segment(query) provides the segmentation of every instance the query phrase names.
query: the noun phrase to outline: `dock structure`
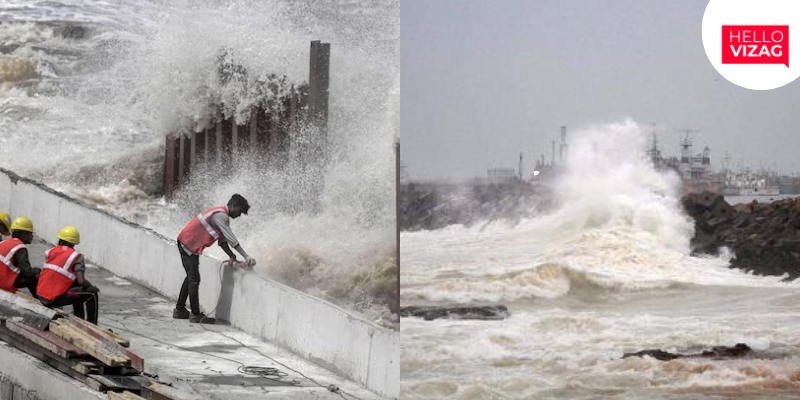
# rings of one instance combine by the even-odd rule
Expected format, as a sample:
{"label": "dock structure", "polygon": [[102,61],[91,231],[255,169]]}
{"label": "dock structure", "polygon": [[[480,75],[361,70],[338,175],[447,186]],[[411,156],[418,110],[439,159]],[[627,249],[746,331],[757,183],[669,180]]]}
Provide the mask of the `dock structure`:
{"label": "dock structure", "polygon": [[[244,121],[222,115],[213,116],[210,124],[183,132],[174,132],[166,137],[163,176],[164,195],[169,199],[192,178],[192,173],[201,168],[217,165],[227,165],[239,158],[256,155],[259,160],[258,168],[279,169],[286,165],[290,157],[296,157],[300,163],[324,163],[326,159],[330,72],[330,43],[311,41],[308,83],[288,84],[285,77],[274,74],[268,75],[263,99],[250,109],[249,117]],[[235,73],[224,68],[220,79],[232,79],[227,76]]]}

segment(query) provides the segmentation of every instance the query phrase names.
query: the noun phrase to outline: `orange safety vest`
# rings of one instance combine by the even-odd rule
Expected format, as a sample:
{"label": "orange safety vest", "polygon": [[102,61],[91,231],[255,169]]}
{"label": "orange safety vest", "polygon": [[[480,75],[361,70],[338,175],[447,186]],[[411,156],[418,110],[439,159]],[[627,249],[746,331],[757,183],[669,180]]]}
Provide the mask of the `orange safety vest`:
{"label": "orange safety vest", "polygon": [[76,259],[82,254],[67,246],[57,246],[46,251],[46,260],[44,265],[38,282],[37,291],[38,296],[51,301],[63,294],[73,285],[76,279],[74,272],[74,266]]}
{"label": "orange safety vest", "polygon": [[229,209],[225,206],[219,206],[208,209],[191,220],[183,229],[178,236],[178,240],[186,246],[189,250],[195,254],[202,254],[204,248],[211,246],[219,239],[221,232],[210,224],[209,220],[212,215],[219,212],[223,212],[227,215]]}
{"label": "orange safety vest", "polygon": [[15,292],[16,290],[14,283],[20,271],[18,267],[14,264],[13,260],[15,253],[22,249],[26,249],[26,245],[20,240],[16,238],[11,238],[4,241],[0,242],[0,290],[4,290],[10,292]]}

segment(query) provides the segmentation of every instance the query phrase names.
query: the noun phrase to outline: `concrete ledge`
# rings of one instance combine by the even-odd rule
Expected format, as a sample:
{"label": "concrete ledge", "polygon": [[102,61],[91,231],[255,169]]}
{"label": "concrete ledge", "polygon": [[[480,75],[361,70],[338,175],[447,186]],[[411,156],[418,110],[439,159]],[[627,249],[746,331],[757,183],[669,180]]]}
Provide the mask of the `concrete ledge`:
{"label": "concrete ledge", "polygon": [[[235,327],[274,343],[334,372],[357,382],[380,395],[398,398],[400,390],[400,348],[399,333],[381,327],[351,312],[325,301],[249,272],[224,270],[222,282],[219,278],[220,261],[204,256],[199,264],[202,278],[200,297],[201,307],[208,312],[217,307],[217,317],[230,321]],[[173,299],[177,297],[185,275],[175,241],[150,230],[69,197],[46,186],[0,168],[0,209],[15,217],[23,215],[32,218],[39,237],[52,242],[63,225],[75,225],[81,230],[82,242],[78,248],[88,260],[118,275],[132,280]]]}
{"label": "concrete ledge", "polygon": [[36,398],[47,400],[90,400],[107,399],[106,395],[96,391],[50,367],[42,362],[12,347],[4,342],[0,341],[0,375],[14,382],[15,390],[31,393],[35,392]]}

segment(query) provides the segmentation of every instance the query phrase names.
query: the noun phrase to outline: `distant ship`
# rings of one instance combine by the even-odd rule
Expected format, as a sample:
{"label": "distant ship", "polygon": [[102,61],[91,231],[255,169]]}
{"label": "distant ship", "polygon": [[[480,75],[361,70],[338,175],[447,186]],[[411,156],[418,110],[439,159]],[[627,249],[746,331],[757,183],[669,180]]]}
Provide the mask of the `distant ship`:
{"label": "distant ship", "polygon": [[773,196],[780,195],[781,191],[776,174],[768,171],[761,171],[757,172],[746,169],[739,171],[734,171],[726,169],[722,172],[725,179],[725,185],[723,191],[723,195],[734,196]]}
{"label": "distant ship", "polygon": [[724,181],[719,175],[714,173],[711,166],[710,157],[710,151],[709,147],[705,147],[702,153],[694,154],[691,153],[692,143],[691,138],[688,136],[689,130],[687,130],[687,136],[680,141],[681,149],[681,157],[663,157],[659,149],[656,135],[653,133],[652,147],[648,152],[652,162],[657,170],[672,170],[680,176],[683,184],[682,187],[683,194],[706,191],[710,191],[716,193],[722,193],[724,188]]}
{"label": "distant ship", "polygon": [[650,158],[658,170],[674,170],[682,179],[684,193],[709,191],[727,196],[773,196],[797,193],[798,188],[795,180],[789,177],[779,177],[777,173],[765,170],[755,171],[745,168],[735,171],[727,167],[727,156],[721,172],[714,172],[711,166],[710,151],[709,147],[705,147],[702,153],[691,154],[692,141],[687,132],[687,137],[681,139],[681,157],[664,158],[657,146],[657,140],[654,133],[652,146],[649,152]]}

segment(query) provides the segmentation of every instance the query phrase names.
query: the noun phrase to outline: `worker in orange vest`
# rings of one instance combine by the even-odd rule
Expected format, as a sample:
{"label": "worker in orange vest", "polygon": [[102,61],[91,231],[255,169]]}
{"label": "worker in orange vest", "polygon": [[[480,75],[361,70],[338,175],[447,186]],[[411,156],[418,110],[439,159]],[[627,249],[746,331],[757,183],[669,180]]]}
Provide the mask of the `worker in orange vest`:
{"label": "worker in orange vest", "polygon": [[[236,261],[236,257],[229,247],[236,249],[245,259],[250,269],[256,264],[255,260],[246,253],[231,230],[230,225],[230,218],[238,218],[242,213],[247,214],[250,207],[246,199],[238,194],[234,194],[229,201],[226,206],[213,207],[204,211],[190,221],[182,230],[178,236],[178,249],[181,255],[182,262],[187,275],[183,283],[173,315],[174,319],[188,319],[194,323],[215,324],[215,319],[207,316],[200,311],[199,304],[199,285],[200,281],[199,264],[199,256],[203,250],[217,242],[232,261]],[[186,308],[187,297],[189,299],[191,310],[191,315]]]}
{"label": "worker in orange vest", "polygon": [[29,261],[29,256],[26,245],[32,243],[34,230],[32,222],[28,217],[19,217],[10,224],[11,238],[0,242],[0,290],[11,292],[15,292],[18,288],[28,288],[32,296],[36,296],[37,283],[41,270],[37,268],[32,268]]}
{"label": "worker in orange vest", "polygon": [[74,315],[89,322],[96,324],[98,319],[99,301],[98,297],[99,289],[85,279],[85,272],[86,268],[83,255],[75,250],[74,246],[80,244],[80,234],[76,227],[66,225],[58,234],[58,245],[46,251],[46,259],[37,287],[38,296],[43,305],[52,308],[73,305]]}
{"label": "worker in orange vest", "polygon": [[0,212],[0,240],[2,240],[2,236],[11,236],[10,226],[12,221],[11,220],[10,215],[4,212]]}

